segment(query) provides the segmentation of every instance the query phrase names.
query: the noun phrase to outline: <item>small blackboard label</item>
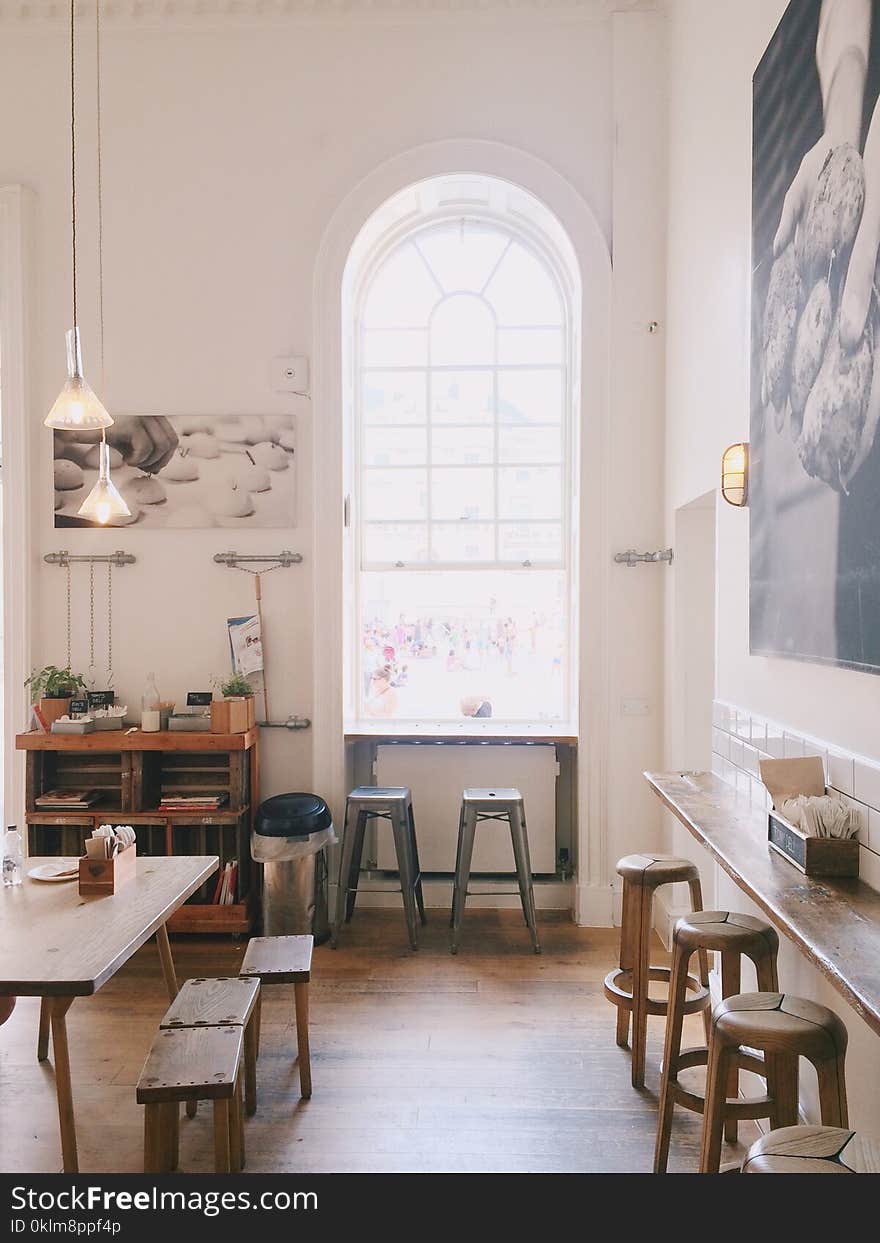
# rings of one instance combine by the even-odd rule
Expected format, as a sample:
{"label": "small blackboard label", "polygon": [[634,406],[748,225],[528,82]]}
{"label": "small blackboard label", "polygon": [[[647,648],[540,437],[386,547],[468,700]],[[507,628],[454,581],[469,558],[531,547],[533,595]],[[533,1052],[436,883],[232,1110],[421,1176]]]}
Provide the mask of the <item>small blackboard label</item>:
{"label": "small blackboard label", "polygon": [[769,817],[769,841],[775,845],[780,851],[802,867],[805,867],[806,844],[803,838],[791,831],[784,822],[777,818],[771,813]]}
{"label": "small blackboard label", "polygon": [[115,701],[115,692],[111,690],[106,690],[102,691],[88,691],[87,700],[89,708],[108,708],[114,705]]}
{"label": "small blackboard label", "polygon": [[68,713],[71,716],[79,714],[87,714],[89,707],[88,699],[71,699],[69,706]]}
{"label": "small blackboard label", "polygon": [[213,698],[213,693],[209,691],[197,692],[191,691],[187,693],[187,707],[207,707],[211,705]]}

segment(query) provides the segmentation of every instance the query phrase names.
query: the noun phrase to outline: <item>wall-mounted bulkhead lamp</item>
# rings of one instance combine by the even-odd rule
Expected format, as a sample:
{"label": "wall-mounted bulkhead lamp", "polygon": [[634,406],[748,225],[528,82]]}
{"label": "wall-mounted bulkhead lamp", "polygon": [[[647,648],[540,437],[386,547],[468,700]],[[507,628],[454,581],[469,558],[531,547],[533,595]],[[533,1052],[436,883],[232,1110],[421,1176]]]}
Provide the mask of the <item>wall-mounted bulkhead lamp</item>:
{"label": "wall-mounted bulkhead lamp", "polygon": [[729,446],[723,453],[721,475],[721,492],[724,499],[730,504],[737,507],[746,507],[748,502],[749,447],[748,443],[737,443]]}

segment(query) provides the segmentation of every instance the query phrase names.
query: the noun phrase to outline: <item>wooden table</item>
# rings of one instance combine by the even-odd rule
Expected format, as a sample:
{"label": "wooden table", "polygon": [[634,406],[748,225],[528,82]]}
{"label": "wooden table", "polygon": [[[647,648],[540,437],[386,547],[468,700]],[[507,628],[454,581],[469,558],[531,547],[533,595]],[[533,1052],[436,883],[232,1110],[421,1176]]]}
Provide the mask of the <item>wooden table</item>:
{"label": "wooden table", "polygon": [[830,981],[871,1028],[880,1035],[880,894],[861,880],[808,877],[769,848],[767,841],[767,814],[715,775],[700,773],[643,774],[657,796],[771,920]]}
{"label": "wooden table", "polygon": [[[42,997],[38,1058],[47,1058],[50,1026],[52,1034],[64,1173],[79,1171],[66,1023],[66,1014],[76,997],[94,994],[155,933],[169,996],[173,1001],[178,989],[165,922],[219,866],[217,856],[179,856],[170,858],[145,857],[137,859],[137,876],[115,895],[97,898],[80,898],[76,881],[44,884],[25,876],[22,886],[0,890],[0,994]],[[31,857],[25,869],[53,860]]]}

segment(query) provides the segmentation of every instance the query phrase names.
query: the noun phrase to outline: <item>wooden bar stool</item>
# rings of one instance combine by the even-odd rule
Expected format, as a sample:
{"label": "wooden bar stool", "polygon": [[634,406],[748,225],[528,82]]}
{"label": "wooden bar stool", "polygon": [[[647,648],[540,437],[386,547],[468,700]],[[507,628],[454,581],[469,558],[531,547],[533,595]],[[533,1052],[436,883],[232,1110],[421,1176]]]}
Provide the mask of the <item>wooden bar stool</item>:
{"label": "wooden bar stool", "polygon": [[541,952],[537,929],[532,878],[523,797],[516,788],[477,789],[469,788],[463,791],[460,816],[451,919],[451,953],[457,954],[469,883],[473,850],[477,825],[486,821],[498,821],[508,824],[510,832],[518,883],[518,888],[524,919],[530,933],[533,949],[536,954]]}
{"label": "wooden bar stool", "polygon": [[371,818],[389,820],[392,829],[409,940],[412,949],[418,949],[418,921],[425,925],[426,919],[411,793],[409,787],[381,787],[361,786],[352,790],[346,801],[339,874],[336,916],[332,930],[331,946],[336,949],[339,926],[350,921],[355,908],[366,827]]}
{"label": "wooden bar stool", "polygon": [[[697,912],[703,908],[698,869],[690,861],[663,854],[634,854],[618,861],[617,871],[623,878],[623,900],[619,968],[609,973],[604,980],[604,996],[618,1008],[616,1040],[619,1046],[626,1047],[632,1017],[632,1052],[631,1079],[633,1087],[642,1088],[644,1084],[648,1015],[667,1015],[668,1001],[649,998],[650,981],[670,981],[671,968],[650,966],[649,955],[653,923],[653,899],[655,890],[665,884],[683,882],[689,885],[692,909]],[[700,951],[700,979],[689,975],[687,986],[694,995],[685,1002],[684,1013],[689,1014],[707,1010],[709,1003],[707,955]]]}
{"label": "wooden bar stool", "polygon": [[[731,912],[697,911],[678,920],[674,929],[672,971],[669,992],[669,1008],[659,1102],[659,1113],[654,1165],[654,1173],[666,1173],[675,1103],[700,1114],[704,1108],[703,1096],[684,1087],[678,1080],[679,1071],[708,1065],[708,1047],[702,1047],[681,1053],[681,1044],[689,965],[693,954],[699,951],[720,953],[722,999],[740,993],[742,956],[750,959],[756,967],[758,989],[775,993],[778,987],[777,971],[778,935],[766,921]],[[725,1139],[736,1142],[738,1119],[765,1116],[766,1097],[756,1102],[746,1101],[736,1104],[739,1069],[750,1069],[762,1076],[766,1073],[762,1058],[745,1053],[731,1065],[725,1113]]]}
{"label": "wooden bar stool", "polygon": [[244,1163],[244,1137],[241,1098],[242,1027],[230,1026],[159,1029],[137,1083],[137,1102],[145,1105],[144,1173],[165,1173],[177,1168],[179,1139],[179,1104],[183,1101],[211,1099],[214,1110],[215,1173],[240,1172]]}
{"label": "wooden bar stool", "polygon": [[824,1006],[794,996],[772,992],[733,995],[720,1003],[714,1011],[710,1039],[700,1165],[701,1173],[714,1173],[719,1171],[723,1126],[728,1113],[727,1091],[732,1067],[742,1056],[744,1047],[763,1052],[768,1093],[765,1115],[769,1117],[772,1130],[798,1123],[798,1057],[804,1057],[814,1065],[817,1073],[821,1122],[830,1127],[847,1127],[848,1121],[845,1081],[846,1028],[838,1016]]}
{"label": "wooden bar stool", "polygon": [[880,1173],[880,1141],[871,1139],[845,1128],[801,1125],[781,1128],[762,1136],[749,1150],[743,1163],[741,1172],[753,1174],[827,1174]]}
{"label": "wooden bar stool", "polygon": [[[297,1038],[297,1057],[302,1098],[309,1099],[312,1093],[309,1036],[309,983],[314,937],[310,934],[251,938],[240,971],[240,977],[257,977],[262,987],[278,984],[293,984]],[[262,989],[256,1000],[255,1019],[255,1053],[259,1056]]]}
{"label": "wooden bar stool", "polygon": [[[257,1033],[256,1014],[260,987],[258,979],[238,977],[215,978],[195,978],[186,981],[160,1023],[160,1029],[230,1025],[242,1027],[244,1035],[244,1064],[245,1106],[249,1117],[256,1112],[256,1047]],[[189,1117],[196,1116],[197,1100],[189,1100],[186,1107]]]}

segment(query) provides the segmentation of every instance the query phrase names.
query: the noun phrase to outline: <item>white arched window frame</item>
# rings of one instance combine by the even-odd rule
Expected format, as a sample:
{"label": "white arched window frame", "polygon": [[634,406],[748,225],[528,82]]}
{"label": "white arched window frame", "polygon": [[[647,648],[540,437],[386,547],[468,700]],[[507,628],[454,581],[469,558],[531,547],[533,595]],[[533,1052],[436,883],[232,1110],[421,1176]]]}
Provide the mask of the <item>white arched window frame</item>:
{"label": "white arched window frame", "polygon": [[[350,250],[343,286],[343,365],[349,487],[352,497],[348,552],[350,599],[346,647],[351,656],[347,692],[349,718],[360,716],[362,679],[354,666],[360,658],[361,586],[363,575],[377,572],[484,573],[491,571],[533,576],[522,588],[538,596],[551,571],[565,579],[564,695],[554,712],[535,711],[534,720],[576,720],[577,650],[577,465],[579,458],[581,295],[579,266],[567,233],[547,207],[531,194],[509,182],[493,177],[443,176],[415,184],[389,198],[367,221]],[[408,372],[425,378],[424,417],[415,427],[423,433],[426,460],[409,471],[422,470],[426,481],[425,509],[377,544],[365,494],[370,477],[395,470],[370,463],[366,442],[371,428],[364,409],[364,379],[372,371],[408,373],[406,366],[392,368],[377,362],[365,347],[365,335],[384,331],[366,322],[368,302],[389,260],[415,246],[437,295],[422,322],[409,330],[423,335],[426,354]],[[494,324],[493,357],[477,357],[470,363],[438,363],[430,351],[433,319],[455,300],[473,299],[487,315],[495,314],[492,283],[513,251],[536,263],[555,293],[558,312],[551,321],[519,318]],[[484,430],[492,433],[491,453],[470,463],[435,462],[432,455],[432,399],[436,377],[446,374],[492,376],[491,405]],[[559,382],[558,455],[544,448],[533,461],[500,452],[501,433],[514,431],[555,432],[552,420],[539,419],[533,429],[515,421],[505,425],[498,396],[503,386],[539,373],[556,375]],[[498,255],[481,286],[469,281],[459,288],[433,269],[424,244],[450,229],[491,231],[498,241]],[[559,471],[557,483],[544,496],[558,501],[558,511],[526,520],[502,509],[503,486],[525,470]],[[445,469],[464,479],[491,470],[491,514],[483,504],[474,512],[437,515],[433,485]],[[559,339],[555,356],[518,362],[515,345],[525,332]],[[417,536],[419,527],[425,533],[422,542],[394,536]],[[533,537],[541,530],[547,537],[543,545]],[[471,540],[466,556],[454,555],[461,550]],[[398,463],[401,478],[407,467]]]}

